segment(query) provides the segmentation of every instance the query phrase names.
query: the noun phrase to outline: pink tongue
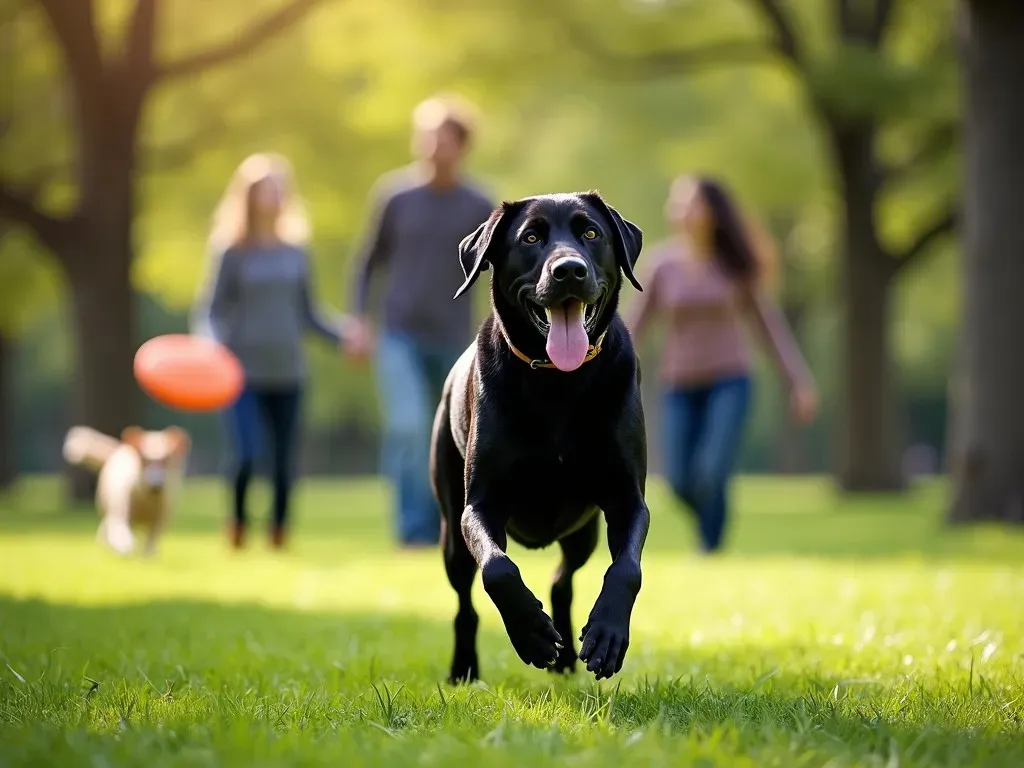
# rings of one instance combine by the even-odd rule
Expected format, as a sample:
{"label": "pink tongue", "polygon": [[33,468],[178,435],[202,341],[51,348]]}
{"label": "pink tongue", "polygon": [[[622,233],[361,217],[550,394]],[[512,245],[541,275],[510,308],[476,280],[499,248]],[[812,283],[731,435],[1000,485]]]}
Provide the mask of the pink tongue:
{"label": "pink tongue", "polygon": [[571,301],[565,306],[559,306],[546,310],[550,326],[547,338],[546,351],[552,363],[561,371],[573,371],[582,365],[588,351],[589,341],[584,325],[584,304],[579,301]]}

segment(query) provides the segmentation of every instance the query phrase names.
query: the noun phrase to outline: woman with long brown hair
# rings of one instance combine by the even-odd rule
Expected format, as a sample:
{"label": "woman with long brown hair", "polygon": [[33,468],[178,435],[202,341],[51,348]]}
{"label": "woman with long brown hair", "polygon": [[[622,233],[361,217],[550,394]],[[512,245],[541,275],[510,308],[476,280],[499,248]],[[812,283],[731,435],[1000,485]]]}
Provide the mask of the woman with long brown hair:
{"label": "woman with long brown hair", "polygon": [[708,553],[721,549],[728,516],[728,488],[748,414],[751,390],[750,359],[742,325],[749,324],[773,359],[789,388],[793,415],[802,423],[813,418],[818,406],[813,380],[778,308],[765,290],[775,256],[769,237],[749,220],[744,219],[724,186],[712,178],[683,176],[672,182],[665,210],[671,235],[648,256],[644,290],[626,321],[638,343],[653,320],[664,316],[668,325],[658,373],[663,390],[664,470],[674,494],[697,514],[702,549]]}
{"label": "woman with long brown hair", "polygon": [[246,498],[258,448],[261,423],[266,428],[273,451],[273,514],[270,530],[272,546],[280,548],[285,540],[301,399],[306,376],[306,362],[302,347],[303,334],[310,329],[335,346],[342,345],[341,322],[328,323],[316,312],[312,298],[308,244],[310,229],[304,208],[296,192],[290,163],[278,154],[257,154],[246,158],[235,172],[215,213],[209,245],[215,267],[197,308],[198,331],[222,342],[239,357],[246,375],[246,389],[227,415],[234,452],[233,480],[234,514],[230,532],[232,546],[242,546],[247,523]]}

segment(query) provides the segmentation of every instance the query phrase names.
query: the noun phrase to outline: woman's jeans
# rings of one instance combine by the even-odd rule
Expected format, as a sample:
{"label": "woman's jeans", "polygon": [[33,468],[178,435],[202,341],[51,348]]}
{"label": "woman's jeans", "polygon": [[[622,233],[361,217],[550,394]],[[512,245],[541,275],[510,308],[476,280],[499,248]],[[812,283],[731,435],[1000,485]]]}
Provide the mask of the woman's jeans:
{"label": "woman's jeans", "polygon": [[284,388],[261,388],[247,387],[228,413],[229,432],[233,448],[234,516],[237,524],[246,525],[246,500],[255,462],[261,446],[261,428],[265,428],[272,449],[273,523],[274,527],[284,527],[287,522],[292,485],[302,389],[297,385]]}
{"label": "woman's jeans", "polygon": [[665,443],[664,455],[667,479],[676,496],[690,507],[697,515],[702,548],[709,553],[721,548],[728,515],[728,484],[732,475],[747,417],[752,383],[747,375],[720,380],[705,386],[672,388],[664,393],[663,411]]}

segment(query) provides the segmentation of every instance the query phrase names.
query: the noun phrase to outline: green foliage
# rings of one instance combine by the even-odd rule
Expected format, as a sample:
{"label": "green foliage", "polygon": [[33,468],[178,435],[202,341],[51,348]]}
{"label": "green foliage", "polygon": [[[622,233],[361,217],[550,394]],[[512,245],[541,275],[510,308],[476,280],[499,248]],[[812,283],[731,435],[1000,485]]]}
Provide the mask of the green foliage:
{"label": "green foliage", "polygon": [[[373,3],[333,0],[252,55],[225,67],[158,87],[147,104],[140,143],[140,215],[136,223],[135,284],[177,317],[188,309],[207,270],[206,238],[211,212],[234,167],[249,152],[272,148],[291,156],[313,219],[317,295],[328,307],[349,308],[354,257],[365,228],[369,188],[381,173],[409,161],[409,115],[416,102],[435,90],[458,90],[479,103],[484,119],[470,168],[497,197],[597,187],[654,242],[664,235],[661,209],[668,181],[680,172],[704,171],[721,176],[733,186],[742,202],[772,223],[786,255],[782,299],[810,305],[819,326],[835,322],[839,306],[832,290],[838,206],[828,141],[813,110],[813,97],[851,117],[885,118],[878,152],[887,163],[910,164],[938,124],[955,120],[960,106],[951,55],[952,8],[945,0],[898,2],[881,54],[837,42],[833,0],[798,0],[788,3],[808,62],[810,88],[789,67],[769,64],[699,68],[690,76],[641,78],[580,53],[580,30],[622,56],[703,46],[727,40],[767,44],[771,38],[764,17],[751,0],[605,3],[593,0],[481,3],[461,0]],[[56,51],[34,2],[8,28],[18,54],[11,89],[0,89],[0,107],[15,114],[43,117],[15,121],[0,158],[0,176],[29,180],[41,167],[70,160],[68,118]],[[953,266],[909,272],[899,297],[898,352],[903,378],[929,391],[942,387],[957,286]],[[160,4],[159,59],[169,62],[222,42],[285,0],[166,0]],[[888,186],[879,214],[883,238],[895,250],[910,242],[958,182],[954,143]],[[377,411],[371,372],[339,361],[336,352],[310,342],[315,374],[311,417],[317,422],[349,419],[375,424]],[[22,236],[8,235],[0,246],[0,296],[11,292],[37,308],[17,310],[19,332],[53,308],[60,284]],[[133,2],[98,2],[105,46],[113,52]],[[59,176],[43,186],[44,199],[53,210],[66,210],[76,193]],[[831,337],[814,359],[819,378],[828,378]],[[480,315],[486,308],[486,287],[481,283],[473,300]]]}
{"label": "green foliage", "polygon": [[[1010,766],[1024,762],[1021,704],[1024,615],[1020,610],[1022,534],[984,527],[967,535],[940,526],[941,486],[923,487],[902,500],[839,501],[823,481],[745,478],[738,484],[732,552],[711,560],[693,558],[692,520],[679,512],[661,483],[651,486],[652,530],[644,555],[644,582],[632,619],[630,648],[621,677],[598,685],[582,670],[567,680],[521,665],[484,590],[476,589],[483,684],[455,689],[442,683],[450,657],[455,600],[437,552],[395,554],[390,539],[388,494],[380,483],[309,483],[300,490],[292,551],[283,556],[266,551],[259,527],[249,552],[229,553],[223,540],[226,498],[217,483],[191,483],[155,559],[120,559],[97,547],[94,516],[55,509],[56,484],[29,481],[0,511],[1,737],[6,765],[243,766],[345,765],[630,766],[827,766],[898,765],[907,768]],[[604,545],[575,577],[574,626],[584,623],[609,561]],[[544,605],[558,552],[525,550],[513,544],[509,552]]]}
{"label": "green foliage", "polygon": [[0,233],[0,333],[17,337],[46,314],[52,312],[57,299],[62,293],[59,273],[34,242],[23,231],[11,230]]}

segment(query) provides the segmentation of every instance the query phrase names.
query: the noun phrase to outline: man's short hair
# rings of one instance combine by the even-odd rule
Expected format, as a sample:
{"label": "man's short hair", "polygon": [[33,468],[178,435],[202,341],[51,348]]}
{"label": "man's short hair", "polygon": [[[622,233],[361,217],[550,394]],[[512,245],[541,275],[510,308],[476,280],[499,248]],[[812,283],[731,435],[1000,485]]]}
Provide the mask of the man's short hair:
{"label": "man's short hair", "polygon": [[477,110],[469,101],[452,94],[441,94],[430,97],[419,104],[413,112],[413,125],[418,130],[427,131],[436,130],[444,126],[454,129],[458,136],[460,143],[465,144],[469,142],[475,133],[477,125]]}

